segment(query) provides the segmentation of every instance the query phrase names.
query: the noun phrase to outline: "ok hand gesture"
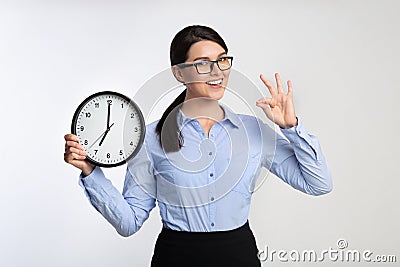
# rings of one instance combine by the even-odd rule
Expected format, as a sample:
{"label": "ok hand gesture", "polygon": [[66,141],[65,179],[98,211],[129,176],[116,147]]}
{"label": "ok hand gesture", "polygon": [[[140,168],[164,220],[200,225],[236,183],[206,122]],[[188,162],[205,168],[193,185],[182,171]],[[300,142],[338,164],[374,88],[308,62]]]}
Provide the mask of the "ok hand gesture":
{"label": "ok hand gesture", "polygon": [[271,98],[261,98],[256,102],[256,106],[262,108],[267,117],[282,128],[287,129],[297,125],[297,119],[295,113],[293,101],[292,88],[291,80],[287,81],[288,89],[287,95],[283,90],[282,84],[278,73],[275,73],[275,77],[277,86],[277,91],[274,87],[261,73],[260,78],[266,86],[271,94]]}

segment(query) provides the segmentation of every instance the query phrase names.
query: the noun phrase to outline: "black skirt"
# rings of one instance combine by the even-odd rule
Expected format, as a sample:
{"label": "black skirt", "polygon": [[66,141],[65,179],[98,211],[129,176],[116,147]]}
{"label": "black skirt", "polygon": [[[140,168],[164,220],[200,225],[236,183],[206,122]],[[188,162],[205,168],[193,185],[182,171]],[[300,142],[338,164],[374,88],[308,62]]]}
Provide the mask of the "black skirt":
{"label": "black skirt", "polygon": [[232,230],[212,232],[196,232],[176,231],[165,228],[162,229],[156,242],[154,252],[151,263],[151,267],[195,267],[199,266],[204,267],[220,267],[224,266],[235,267],[260,267],[261,264],[257,256],[258,251],[255,239],[247,221],[243,226]]}

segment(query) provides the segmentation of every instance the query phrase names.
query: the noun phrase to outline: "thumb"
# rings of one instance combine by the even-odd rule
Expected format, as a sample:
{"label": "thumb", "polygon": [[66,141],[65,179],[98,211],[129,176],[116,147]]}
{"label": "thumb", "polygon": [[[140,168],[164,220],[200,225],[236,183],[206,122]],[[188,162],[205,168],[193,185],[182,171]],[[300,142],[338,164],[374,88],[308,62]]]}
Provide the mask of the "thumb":
{"label": "thumb", "polygon": [[270,107],[274,107],[275,105],[275,101],[271,98],[262,98],[256,101],[256,105],[257,104],[259,103],[269,105]]}
{"label": "thumb", "polygon": [[269,102],[267,98],[266,100],[258,101],[256,102],[256,106],[260,107],[264,112],[269,119],[272,119],[273,116],[271,110],[270,105],[266,102]]}

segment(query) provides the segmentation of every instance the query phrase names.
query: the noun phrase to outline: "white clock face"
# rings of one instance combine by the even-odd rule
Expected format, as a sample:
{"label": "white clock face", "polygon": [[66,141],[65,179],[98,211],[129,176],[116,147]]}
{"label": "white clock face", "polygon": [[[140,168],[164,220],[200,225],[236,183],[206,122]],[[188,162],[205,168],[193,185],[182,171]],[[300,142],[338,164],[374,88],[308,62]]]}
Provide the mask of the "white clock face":
{"label": "white clock face", "polygon": [[101,92],[91,96],[84,101],[77,110],[74,116],[72,128],[72,132],[78,136],[79,142],[84,148],[88,155],[87,159],[98,166],[111,167],[120,165],[126,162],[126,160],[135,155],[142,144],[145,130],[143,117],[138,107],[127,97],[118,93],[110,92]]}

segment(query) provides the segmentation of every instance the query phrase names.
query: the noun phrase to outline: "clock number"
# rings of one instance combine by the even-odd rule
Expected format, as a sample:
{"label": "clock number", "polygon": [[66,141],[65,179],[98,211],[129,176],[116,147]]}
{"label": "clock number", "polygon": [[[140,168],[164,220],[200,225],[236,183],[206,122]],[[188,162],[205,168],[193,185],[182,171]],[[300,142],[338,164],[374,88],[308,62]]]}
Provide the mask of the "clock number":
{"label": "clock number", "polygon": [[121,104],[121,108],[125,107],[124,106],[122,102]]}
{"label": "clock number", "polygon": [[130,146],[133,146],[134,145],[132,140],[130,143]]}
{"label": "clock number", "polygon": [[123,155],[123,151],[121,150],[120,149],[119,155],[123,156],[121,155]]}
{"label": "clock number", "polygon": [[93,150],[95,151],[95,155],[97,155],[98,150]]}
{"label": "clock number", "polygon": [[99,103],[95,103],[95,108],[99,108]]}
{"label": "clock number", "polygon": [[138,127],[135,127],[134,130],[134,132],[138,132]]}
{"label": "clock number", "polygon": [[84,126],[80,126],[80,130],[83,131],[84,131]]}
{"label": "clock number", "polygon": [[134,118],[134,113],[131,113],[131,118]]}
{"label": "clock number", "polygon": [[110,156],[110,153],[107,153],[107,157],[109,160]]}
{"label": "clock number", "polygon": [[85,140],[84,143],[86,145],[88,145],[88,140]]}
{"label": "clock number", "polygon": [[86,112],[85,114],[86,118],[90,118],[91,117],[91,113],[90,112]]}
{"label": "clock number", "polygon": [[107,103],[110,105],[112,105],[112,100],[107,100]]}

